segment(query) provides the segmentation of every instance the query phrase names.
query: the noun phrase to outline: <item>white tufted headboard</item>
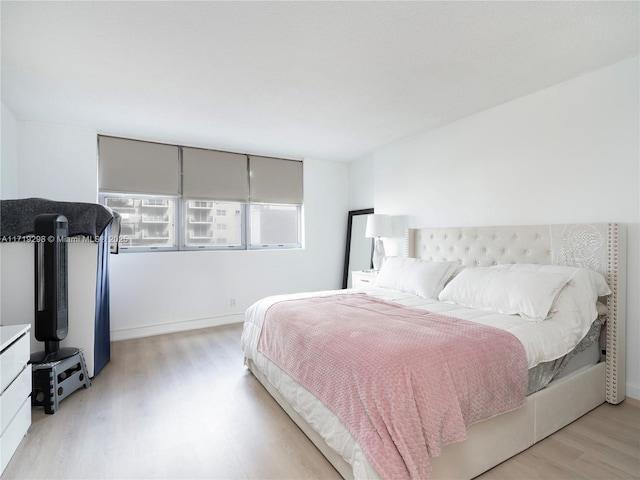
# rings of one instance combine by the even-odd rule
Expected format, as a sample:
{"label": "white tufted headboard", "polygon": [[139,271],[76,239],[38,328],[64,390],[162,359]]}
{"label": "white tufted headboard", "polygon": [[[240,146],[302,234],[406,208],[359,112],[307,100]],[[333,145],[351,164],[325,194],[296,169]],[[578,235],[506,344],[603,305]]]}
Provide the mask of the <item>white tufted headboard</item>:
{"label": "white tufted headboard", "polygon": [[607,297],[606,388],[606,401],[615,405],[625,399],[625,380],[626,232],[624,225],[612,224],[570,224],[556,225],[438,228],[408,229],[406,237],[406,252],[408,256],[427,260],[446,261],[456,261],[466,267],[516,263],[555,264],[587,268],[603,273],[613,293]]}

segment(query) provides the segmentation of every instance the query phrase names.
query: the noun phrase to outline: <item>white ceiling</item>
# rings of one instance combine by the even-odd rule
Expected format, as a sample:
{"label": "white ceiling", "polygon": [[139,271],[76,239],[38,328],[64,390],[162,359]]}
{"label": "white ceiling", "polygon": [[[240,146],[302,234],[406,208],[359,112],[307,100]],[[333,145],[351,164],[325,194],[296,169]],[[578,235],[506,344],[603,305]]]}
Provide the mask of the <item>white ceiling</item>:
{"label": "white ceiling", "polygon": [[93,128],[101,133],[242,152],[298,158],[354,160],[380,147],[639,54],[639,2],[159,2],[2,2],[2,101],[18,119]]}

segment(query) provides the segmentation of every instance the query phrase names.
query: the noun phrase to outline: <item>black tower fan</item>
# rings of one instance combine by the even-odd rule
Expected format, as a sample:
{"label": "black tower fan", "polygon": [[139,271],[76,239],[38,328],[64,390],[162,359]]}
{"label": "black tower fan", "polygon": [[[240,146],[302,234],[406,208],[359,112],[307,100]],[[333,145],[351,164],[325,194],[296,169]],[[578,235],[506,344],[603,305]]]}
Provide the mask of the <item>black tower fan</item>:
{"label": "black tower fan", "polygon": [[35,364],[57,361],[70,357],[78,353],[78,348],[60,348],[60,342],[68,335],[68,305],[67,250],[68,222],[65,216],[57,214],[41,214],[36,217],[34,226],[35,242],[35,338],[45,343],[45,351],[34,353],[31,357],[31,362]]}

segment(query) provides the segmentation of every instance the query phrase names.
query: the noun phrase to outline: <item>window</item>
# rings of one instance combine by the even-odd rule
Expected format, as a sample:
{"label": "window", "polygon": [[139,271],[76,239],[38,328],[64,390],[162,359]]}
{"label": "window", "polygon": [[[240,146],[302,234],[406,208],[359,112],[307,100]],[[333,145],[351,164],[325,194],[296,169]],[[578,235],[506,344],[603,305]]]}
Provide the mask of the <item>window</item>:
{"label": "window", "polygon": [[177,250],[176,219],[177,203],[179,197],[180,177],[179,148],[175,146],[117,138],[99,136],[99,182],[100,196],[103,203],[122,215],[121,232],[125,240],[120,245],[123,251],[166,250]]}
{"label": "window", "polygon": [[121,235],[120,246],[123,250],[132,249],[145,250],[176,249],[176,233],[175,210],[176,198],[155,196],[135,195],[104,193],[101,196],[102,203],[116,211],[121,215]]}
{"label": "window", "polygon": [[251,224],[250,229],[250,240],[249,244],[251,248],[280,247],[299,247],[301,244],[300,211],[300,207],[296,205],[273,205],[251,204],[250,211]]}
{"label": "window", "polygon": [[185,200],[184,205],[184,233],[183,246],[187,249],[191,248],[200,249],[213,246],[225,246],[229,248],[243,248],[243,207],[241,203],[221,203],[212,201],[192,200]]}
{"label": "window", "polygon": [[301,248],[303,188],[302,161],[297,161],[188,147],[183,147],[104,136],[99,136],[99,185],[101,202],[122,215],[123,251],[219,249]]}
{"label": "window", "polygon": [[303,174],[301,162],[264,157],[249,156],[250,176],[250,233],[249,244],[250,248],[297,248],[301,247],[301,207],[303,199]]}

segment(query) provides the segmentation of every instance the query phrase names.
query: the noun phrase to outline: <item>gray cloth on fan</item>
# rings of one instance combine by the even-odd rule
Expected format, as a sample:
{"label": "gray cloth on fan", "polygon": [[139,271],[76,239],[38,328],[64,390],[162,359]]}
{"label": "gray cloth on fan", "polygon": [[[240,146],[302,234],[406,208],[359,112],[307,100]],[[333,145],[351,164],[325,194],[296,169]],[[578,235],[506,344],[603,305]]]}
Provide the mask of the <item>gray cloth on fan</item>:
{"label": "gray cloth on fan", "polygon": [[114,211],[100,204],[73,202],[61,202],[38,198],[26,198],[28,199],[0,200],[0,236],[3,241],[14,241],[34,233],[35,218],[41,214],[60,214],[67,218],[69,231],[68,236],[90,236],[96,241],[105,229],[114,219]]}

